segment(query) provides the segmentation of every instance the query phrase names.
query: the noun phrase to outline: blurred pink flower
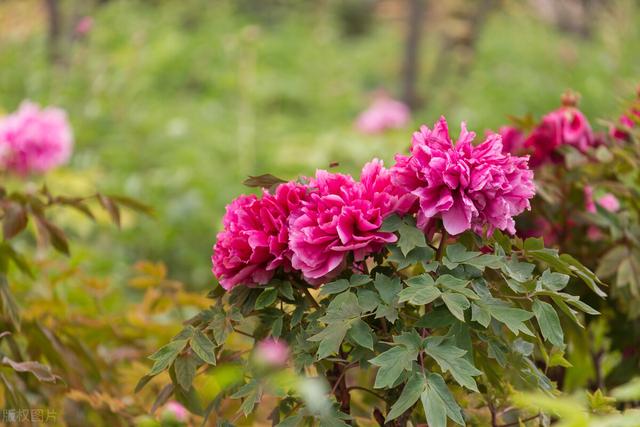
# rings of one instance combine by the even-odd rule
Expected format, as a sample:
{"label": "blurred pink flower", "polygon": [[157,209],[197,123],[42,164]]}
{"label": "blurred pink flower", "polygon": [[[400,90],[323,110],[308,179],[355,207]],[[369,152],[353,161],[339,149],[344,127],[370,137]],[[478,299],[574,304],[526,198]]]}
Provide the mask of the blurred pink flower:
{"label": "blurred pink flower", "polygon": [[37,104],[24,101],[16,112],[0,119],[0,169],[6,169],[20,175],[27,175],[33,173],[44,173],[68,161],[72,153],[73,141],[72,131],[67,119],[66,113],[61,109],[50,107],[41,110]]}
{"label": "blurred pink flower", "polygon": [[[597,204],[606,210],[610,212],[616,212],[619,210],[620,206],[619,200],[611,193],[606,193],[601,197],[597,200]],[[588,185],[583,188],[585,203],[585,211],[592,213],[597,213],[596,203],[594,200],[593,192],[593,188]]]}
{"label": "blurred pink flower", "polygon": [[516,155],[520,153],[524,147],[525,136],[522,131],[515,127],[511,126],[501,126],[498,132],[502,136],[503,152],[508,153]]}
{"label": "blurred pink flower", "polygon": [[256,362],[261,365],[276,367],[286,366],[288,360],[290,351],[286,342],[272,338],[267,338],[257,344],[254,355]]}
{"label": "blurred pink flower", "polygon": [[543,117],[541,122],[533,131],[525,141],[525,147],[533,151],[530,162],[532,167],[537,167],[550,161],[559,163],[562,159],[562,155],[556,151],[559,146],[567,144],[574,147],[582,152],[586,152],[589,148],[595,145],[597,141],[593,134],[590,124],[584,114],[576,108],[571,106],[564,106],[549,113]]}
{"label": "blurred pink flower", "polygon": [[405,104],[399,101],[392,99],[385,95],[379,95],[368,109],[362,112],[357,119],[356,124],[357,129],[363,133],[368,134],[376,134],[381,133],[389,129],[401,128],[407,125],[410,119],[410,110]]}
{"label": "blurred pink flower", "polygon": [[530,208],[529,200],[535,195],[532,171],[528,169],[528,157],[517,157],[502,152],[501,136],[497,134],[488,135],[484,142],[477,146],[471,145],[476,133],[467,131],[465,123],[461,125],[462,131],[455,146],[451,140],[446,119],[442,116],[433,129],[423,126],[413,136],[410,156],[396,155],[396,163],[392,169],[394,183],[419,198],[418,226],[427,230],[435,218],[442,218],[444,228],[453,236],[470,229],[480,233],[486,225],[489,234],[496,228],[515,234],[513,217]]}
{"label": "blurred pink flower", "polygon": [[301,206],[301,202],[308,194],[304,186],[295,182],[290,182],[278,186],[274,194],[264,191],[262,198],[251,195],[242,195],[227,206],[223,221],[224,229],[218,234],[212,258],[213,270],[222,287],[228,290],[241,283],[250,286],[267,284],[280,266],[286,271],[291,271],[291,252],[288,245],[289,235],[288,223],[290,214]]}
{"label": "blurred pink flower", "polygon": [[612,126],[609,130],[609,135],[615,139],[625,141],[630,139],[629,130],[634,128],[636,124],[632,118],[633,117],[636,121],[640,121],[640,110],[633,108],[626,114],[622,115],[619,119],[619,126]]}
{"label": "blurred pink flower", "polygon": [[189,417],[187,409],[182,405],[176,401],[172,400],[165,405],[165,407],[163,415],[170,417],[180,422],[187,422]]}
{"label": "blurred pink flower", "polygon": [[315,178],[311,180],[309,198],[304,201],[302,209],[292,217],[290,225],[290,246],[293,252],[292,263],[293,267],[301,271],[309,283],[319,285],[336,276],[345,268],[348,254],[353,252],[353,260],[357,262],[362,260],[367,256],[381,250],[385,244],[395,242],[397,238],[395,234],[379,230],[383,220],[394,212],[402,213],[409,209],[413,203],[412,199],[399,191],[392,183],[388,172],[379,160],[375,160],[364,166],[359,183],[348,175],[330,173],[323,170],[318,170]]}
{"label": "blurred pink flower", "polygon": [[92,29],[94,25],[94,19],[90,16],[85,16],[80,19],[77,23],[75,29],[75,33],[79,36],[84,36],[89,33]]}

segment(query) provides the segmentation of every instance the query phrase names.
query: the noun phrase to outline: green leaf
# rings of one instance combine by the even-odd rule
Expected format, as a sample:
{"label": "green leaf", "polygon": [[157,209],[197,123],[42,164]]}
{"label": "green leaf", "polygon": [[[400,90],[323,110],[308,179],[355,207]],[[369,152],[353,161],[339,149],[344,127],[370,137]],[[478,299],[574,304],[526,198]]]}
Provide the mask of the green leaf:
{"label": "green leaf", "polygon": [[415,248],[412,250],[405,256],[397,245],[388,247],[390,254],[388,258],[389,261],[397,264],[397,269],[402,270],[410,266],[421,262],[426,263],[430,261],[434,258],[435,252],[432,248],[428,246]]}
{"label": "green leaf", "polygon": [[491,321],[491,315],[486,306],[480,305],[471,302],[472,315],[471,320],[477,322],[486,328],[488,327]]}
{"label": "green leaf", "polygon": [[385,420],[387,423],[401,415],[416,403],[425,389],[426,384],[424,375],[422,373],[414,372],[405,385],[397,401],[392,406]]}
{"label": "green leaf", "polygon": [[384,219],[381,227],[379,231],[386,232],[395,232],[399,230],[403,223],[402,218],[395,214],[392,215]]}
{"label": "green leaf", "polygon": [[527,311],[519,308],[512,307],[499,300],[494,299],[487,301],[478,301],[478,305],[483,306],[488,310],[492,317],[506,325],[508,329],[512,331],[516,335],[518,335],[520,331],[530,336],[534,336],[533,332],[523,323],[533,317],[533,313]]}
{"label": "green leaf", "polygon": [[411,251],[417,247],[424,247],[428,246],[423,232],[419,229],[415,227],[414,220],[410,218],[406,218],[399,228],[399,232],[400,236],[397,245],[406,257]]}
{"label": "green leaf", "polygon": [[570,276],[560,273],[552,272],[547,268],[540,277],[539,281],[541,286],[552,291],[559,291],[566,287],[569,281]]}
{"label": "green leaf", "polygon": [[447,408],[443,400],[434,388],[427,386],[424,390],[420,397],[424,409],[427,422],[429,427],[446,427],[447,423]]}
{"label": "green leaf", "polygon": [[340,346],[347,332],[351,326],[351,322],[333,322],[328,324],[322,331],[308,339],[309,341],[320,342],[317,354],[318,361],[334,354],[338,353]]}
{"label": "green leaf", "polygon": [[437,287],[433,286],[411,286],[404,289],[399,293],[399,301],[400,303],[408,301],[410,304],[417,305],[425,305],[430,303],[435,300],[441,296],[441,291]]}
{"label": "green leaf", "polygon": [[411,370],[412,362],[417,359],[418,349],[413,349],[403,345],[397,345],[368,361],[372,364],[379,367],[376,376],[374,388],[381,388],[392,387],[396,381],[405,370]]}
{"label": "green leaf", "polygon": [[293,287],[289,281],[284,281],[278,288],[280,294],[289,300],[293,300],[295,299],[293,291]]}
{"label": "green leaf", "polygon": [[561,327],[558,315],[553,306],[545,302],[536,299],[533,303],[532,308],[534,314],[537,320],[544,339],[561,348],[564,344],[564,337],[562,327]]}
{"label": "green leaf", "polygon": [[359,317],[362,312],[362,308],[359,306],[358,299],[353,292],[344,292],[333,298],[327,309],[326,313],[320,320],[326,323],[337,321],[343,321]]}
{"label": "green leaf", "polygon": [[194,377],[195,377],[197,364],[195,359],[190,355],[179,355],[175,361],[174,366],[176,377],[179,385],[183,390],[187,391],[191,388]]}
{"label": "green leaf", "polygon": [[215,348],[214,344],[211,341],[202,331],[196,329],[193,337],[191,341],[191,347],[194,352],[205,362],[211,365],[216,365]]}
{"label": "green leaf", "polygon": [[570,270],[584,281],[591,290],[599,296],[603,298],[607,297],[606,293],[599,288],[598,283],[601,283],[597,276],[572,256],[568,254],[561,254],[559,258],[568,265]]}
{"label": "green leaf", "polygon": [[303,415],[301,414],[297,414],[289,416],[276,425],[276,427],[297,427],[303,420]]}
{"label": "green leaf", "polygon": [[458,293],[446,292],[441,295],[444,302],[450,312],[458,319],[463,322],[465,321],[464,316],[464,311],[470,307],[470,303],[466,296]]}
{"label": "green leaf", "polygon": [[162,347],[149,357],[149,359],[154,360],[154,364],[149,374],[151,376],[156,375],[168,368],[178,355],[184,348],[189,340],[175,340]]}
{"label": "green leaf", "polygon": [[376,292],[372,290],[366,289],[357,289],[357,295],[358,303],[364,312],[368,312],[373,310],[379,305],[381,301]]}
{"label": "green leaf", "polygon": [[255,305],[256,310],[262,309],[271,305],[277,300],[278,290],[272,287],[270,287],[263,290],[256,300]]}
{"label": "green leaf", "polygon": [[349,333],[350,337],[359,345],[366,348],[373,350],[373,334],[371,329],[368,324],[361,319],[356,319],[352,324]]}
{"label": "green leaf", "polygon": [[240,410],[244,413],[245,417],[249,415],[253,410],[256,404],[261,400],[262,394],[262,388],[257,380],[253,380],[248,383],[244,385],[235,393],[230,397],[233,399],[244,398],[243,402],[241,405]]}
{"label": "green leaf", "polygon": [[388,304],[392,304],[394,300],[402,289],[402,285],[398,277],[389,277],[385,275],[380,273],[376,273],[374,282],[374,286],[380,295],[382,301]]}
{"label": "green leaf", "polygon": [[424,328],[439,328],[449,326],[453,324],[456,320],[446,308],[442,306],[431,311],[426,314],[420,319],[415,323],[415,327]]}
{"label": "green leaf", "polygon": [[427,375],[427,387],[436,393],[440,398],[446,407],[447,416],[457,424],[464,426],[465,422],[462,414],[462,410],[455,400],[444,380],[438,373],[431,373]]}
{"label": "green leaf", "polygon": [[320,295],[328,295],[340,293],[348,289],[350,285],[349,281],[345,279],[339,279],[339,280],[328,283],[322,286],[320,290]]}
{"label": "green leaf", "polygon": [[507,262],[502,264],[502,271],[509,276],[519,282],[525,282],[531,279],[533,271],[535,268],[534,264],[518,261],[514,256]]}
{"label": "green leaf", "polygon": [[369,275],[361,274],[353,274],[350,278],[349,282],[351,287],[356,287],[364,285],[369,283],[373,280]]}
{"label": "green leaf", "polygon": [[466,351],[455,346],[448,340],[444,340],[443,337],[430,337],[425,340],[425,352],[432,357],[444,372],[449,372],[459,384],[473,391],[478,391],[476,382],[473,377],[483,373],[473,366],[470,361],[465,358]]}

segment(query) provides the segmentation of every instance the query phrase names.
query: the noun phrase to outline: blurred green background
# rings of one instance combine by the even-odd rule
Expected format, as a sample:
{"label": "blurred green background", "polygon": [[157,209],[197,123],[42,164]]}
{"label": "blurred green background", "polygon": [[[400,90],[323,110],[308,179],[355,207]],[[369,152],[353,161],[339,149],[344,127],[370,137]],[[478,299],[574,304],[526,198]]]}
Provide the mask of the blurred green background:
{"label": "blurred green background", "polygon": [[[225,206],[238,193],[252,191],[240,184],[246,176],[270,172],[284,178],[313,174],[316,169],[339,161],[339,171],[357,174],[363,163],[376,156],[390,163],[394,153],[407,148],[413,128],[423,123],[431,124],[443,113],[455,129],[462,119],[480,135],[508,122],[507,115],[542,114],[558,106],[560,94],[569,87],[582,94],[581,108],[591,117],[616,117],[622,99],[631,97],[640,77],[640,4],[636,1],[567,1],[560,13],[553,1],[424,1],[415,92],[419,100],[409,127],[374,136],[359,134],[352,123],[379,88],[401,97],[403,63],[412,0],[255,0],[164,0],[57,0],[60,20],[57,44],[52,51],[45,0],[0,0],[0,111],[11,112],[25,98],[66,108],[75,130],[76,146],[71,166],[46,178],[49,184],[66,193],[83,193],[93,188],[133,196],[155,207],[156,219],[128,218],[121,233],[103,233],[69,223],[75,233],[88,233],[92,243],[75,255],[81,258],[87,250],[103,256],[91,257],[94,269],[120,275],[139,259],[164,260],[173,275],[196,290],[213,286],[209,257]],[[79,35],[72,30],[84,15],[94,20],[90,33]],[[571,9],[571,4],[586,4],[598,11]]]}

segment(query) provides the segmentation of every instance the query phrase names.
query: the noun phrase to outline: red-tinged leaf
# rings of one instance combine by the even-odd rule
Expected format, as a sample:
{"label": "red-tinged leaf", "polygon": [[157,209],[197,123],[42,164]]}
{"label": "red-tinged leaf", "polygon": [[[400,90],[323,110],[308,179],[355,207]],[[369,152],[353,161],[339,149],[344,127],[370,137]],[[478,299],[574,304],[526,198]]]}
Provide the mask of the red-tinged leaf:
{"label": "red-tinged leaf", "polygon": [[68,256],[70,254],[69,245],[66,237],[63,231],[58,227],[54,224],[47,220],[44,216],[36,215],[37,220],[42,229],[46,231],[48,239],[50,243],[57,251],[62,253]]}
{"label": "red-tinged leaf", "polygon": [[166,384],[157,396],[150,410],[150,414],[153,415],[157,409],[166,403],[173,393],[174,389],[174,385],[171,383]]}
{"label": "red-tinged leaf", "polygon": [[98,194],[98,198],[100,203],[103,207],[109,214],[111,217],[113,222],[119,227],[121,226],[120,217],[120,212],[119,208],[115,202],[108,196],[102,194]]}
{"label": "red-tinged leaf", "polygon": [[143,213],[150,216],[154,216],[154,209],[150,206],[143,203],[135,199],[129,197],[117,195],[109,195],[108,197],[114,202],[120,205],[125,206],[135,211]]}
{"label": "red-tinged leaf", "polygon": [[2,364],[9,366],[18,372],[29,372],[36,376],[40,382],[51,382],[55,383],[60,378],[52,373],[50,367],[47,366],[35,361],[17,362],[14,361],[5,356],[4,356],[2,360]]}
{"label": "red-tinged leaf", "polygon": [[285,183],[286,181],[271,174],[265,174],[257,176],[250,176],[242,183],[249,187],[254,187],[269,188],[273,186],[278,184]]}
{"label": "red-tinged leaf", "polygon": [[26,227],[28,220],[27,214],[25,209],[20,203],[9,203],[4,211],[3,228],[3,234],[6,241],[14,237],[22,231]]}

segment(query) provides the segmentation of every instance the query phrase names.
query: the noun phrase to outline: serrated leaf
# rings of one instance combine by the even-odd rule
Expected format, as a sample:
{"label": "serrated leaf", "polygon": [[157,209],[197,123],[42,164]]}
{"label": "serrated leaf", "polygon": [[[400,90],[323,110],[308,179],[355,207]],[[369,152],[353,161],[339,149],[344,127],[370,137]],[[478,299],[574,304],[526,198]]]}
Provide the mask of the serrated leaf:
{"label": "serrated leaf", "polygon": [[356,319],[352,324],[349,333],[350,337],[359,345],[368,349],[373,350],[373,334],[371,329],[368,324],[361,319]]}
{"label": "serrated leaf", "polygon": [[387,423],[401,415],[416,403],[425,389],[426,384],[424,375],[422,373],[414,372],[405,385],[397,401],[392,406],[385,420]]}
{"label": "serrated leaf", "polygon": [[200,330],[196,329],[194,332],[194,335],[191,341],[191,349],[205,362],[211,365],[216,365],[215,347],[212,341]]}
{"label": "serrated leaf", "polygon": [[447,409],[445,404],[439,394],[431,387],[426,387],[420,397],[425,413],[427,422],[430,427],[446,427],[447,423]]}
{"label": "serrated leaf", "polygon": [[457,424],[464,426],[465,422],[462,414],[462,410],[455,400],[444,380],[439,374],[433,373],[427,374],[427,388],[431,389],[431,391],[436,393],[440,397],[446,408],[446,415]]}
{"label": "serrated leaf", "polygon": [[402,218],[395,214],[393,214],[388,217],[384,219],[381,227],[379,231],[386,232],[395,232],[399,230],[403,223]]}
{"label": "serrated leaf", "polygon": [[557,312],[555,310],[550,304],[536,299],[532,305],[532,309],[540,327],[543,337],[554,345],[560,347],[564,346],[564,336]]}
{"label": "serrated leaf", "polygon": [[417,247],[427,247],[427,245],[424,233],[419,229],[415,227],[412,223],[407,223],[407,218],[401,225],[398,231],[400,236],[398,240],[397,245],[406,257],[411,251]]}
{"label": "serrated leaf", "polygon": [[183,390],[188,391],[191,387],[194,377],[195,377],[197,364],[195,359],[189,354],[185,354],[177,357],[174,363],[174,367],[177,381],[179,385]]}
{"label": "serrated leaf", "polygon": [[162,347],[149,357],[149,359],[154,360],[154,364],[148,375],[152,376],[157,374],[168,368],[178,355],[184,348],[188,341],[186,340],[175,340]]}
{"label": "serrated leaf", "polygon": [[381,273],[377,273],[374,282],[374,286],[378,292],[383,302],[388,304],[392,304],[394,300],[402,289],[402,285],[398,277],[389,277]]}
{"label": "serrated leaf", "polygon": [[244,399],[239,409],[244,413],[245,417],[252,413],[255,406],[261,399],[262,395],[262,388],[256,380],[252,380],[252,381],[244,385],[235,393],[230,397],[233,399],[243,398]]}
{"label": "serrated leaf", "polygon": [[310,341],[320,342],[317,352],[317,358],[320,360],[338,352],[347,332],[351,326],[350,322],[338,321],[340,322],[331,322],[322,330],[317,334],[307,339]]}
{"label": "serrated leaf", "polygon": [[411,370],[412,362],[417,359],[418,351],[407,347],[403,345],[397,345],[368,361],[372,364],[379,367],[376,376],[374,388],[383,388],[392,387],[396,381],[405,370]]}
{"label": "serrated leaf", "polygon": [[397,269],[402,270],[410,266],[421,262],[426,263],[430,261],[434,258],[435,252],[432,248],[428,246],[415,248],[412,250],[405,256],[397,246],[390,246],[389,249],[390,254],[388,258],[389,261],[397,264]]}
{"label": "serrated leaf", "polygon": [[373,280],[370,275],[362,274],[354,274],[350,277],[349,282],[351,287],[356,287],[364,285],[369,283]]}
{"label": "serrated leaf", "polygon": [[470,303],[466,296],[458,293],[448,292],[444,292],[441,296],[446,306],[451,313],[452,314],[461,321],[464,322],[464,311],[470,307]]}
{"label": "serrated leaf", "polygon": [[378,306],[381,301],[376,292],[372,290],[366,289],[359,289],[357,292],[358,303],[361,307],[363,311],[368,312],[374,310]]}
{"label": "serrated leaf", "polygon": [[465,358],[466,351],[455,346],[448,340],[443,340],[442,337],[430,337],[425,340],[425,352],[432,357],[444,372],[449,372],[459,384],[473,391],[478,391],[474,377],[483,373],[473,366],[470,361]]}
{"label": "serrated leaf", "polygon": [[270,287],[263,290],[256,300],[255,305],[255,309],[257,310],[265,308],[273,304],[277,300],[278,290],[272,287]]}
{"label": "serrated leaf", "polygon": [[328,283],[322,286],[320,290],[320,295],[330,295],[339,293],[344,291],[348,289],[350,285],[349,281],[345,279],[339,279],[339,280]]}
{"label": "serrated leaf", "polygon": [[503,323],[516,335],[518,335],[520,331],[530,336],[534,336],[533,332],[523,323],[533,317],[533,313],[527,311],[522,309],[510,306],[496,299],[488,301],[479,301],[478,304],[485,307],[489,312],[493,318]]}
{"label": "serrated leaf", "polygon": [[422,285],[424,286],[414,285],[410,286],[402,290],[399,294],[399,303],[408,302],[414,305],[427,305],[441,296],[441,291],[433,284],[431,285]]}

